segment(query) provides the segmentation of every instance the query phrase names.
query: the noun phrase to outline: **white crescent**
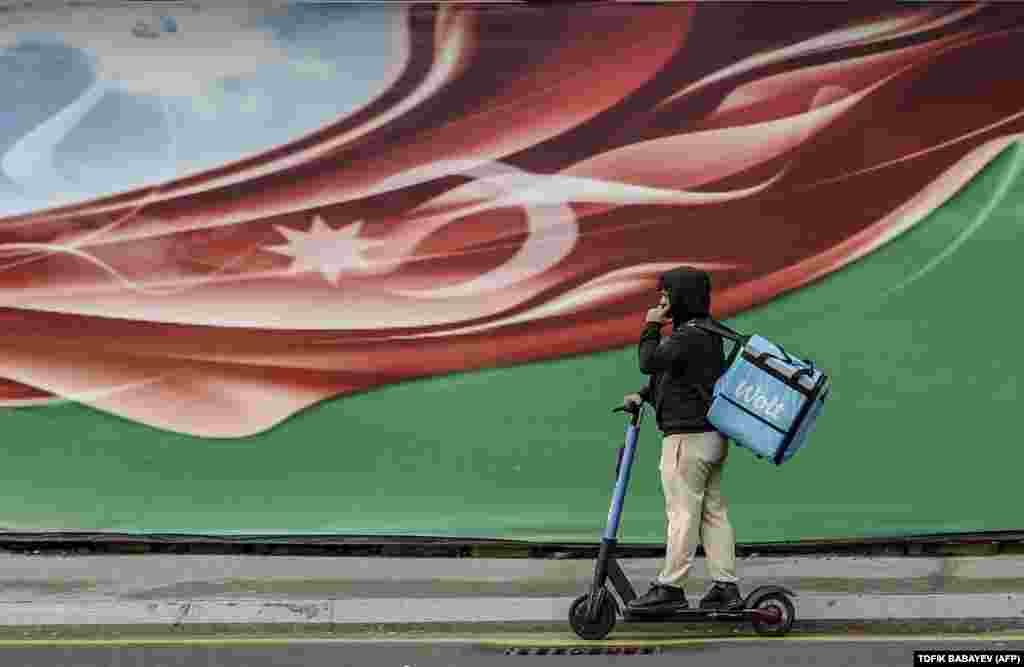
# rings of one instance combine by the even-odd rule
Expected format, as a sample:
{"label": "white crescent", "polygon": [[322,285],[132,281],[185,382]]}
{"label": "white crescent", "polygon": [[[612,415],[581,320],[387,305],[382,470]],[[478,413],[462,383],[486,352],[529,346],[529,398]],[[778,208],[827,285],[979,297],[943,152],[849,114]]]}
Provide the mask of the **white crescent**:
{"label": "white crescent", "polygon": [[[432,166],[432,171],[451,174],[457,173],[477,178],[474,189],[491,195],[489,201],[467,209],[426,218],[407,242],[409,248],[435,231],[456,220],[472,215],[512,205],[521,205],[526,214],[529,236],[512,258],[498,267],[471,280],[456,285],[426,290],[396,290],[392,292],[407,297],[431,299],[444,299],[466,297],[501,290],[543,273],[563,260],[575,247],[578,236],[578,226],[575,213],[566,201],[548,200],[541,202],[518,201],[513,197],[516,193],[537,185],[544,177],[499,162],[477,163],[456,162],[449,165],[439,163]],[[419,208],[430,207],[429,202]]]}

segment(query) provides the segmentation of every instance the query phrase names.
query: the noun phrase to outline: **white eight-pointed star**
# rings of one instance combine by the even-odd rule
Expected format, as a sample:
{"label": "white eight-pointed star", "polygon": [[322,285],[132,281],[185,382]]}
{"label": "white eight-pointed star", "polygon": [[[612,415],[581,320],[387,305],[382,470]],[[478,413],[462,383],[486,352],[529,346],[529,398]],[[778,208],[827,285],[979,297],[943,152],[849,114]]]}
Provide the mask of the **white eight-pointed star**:
{"label": "white eight-pointed star", "polygon": [[385,266],[381,263],[366,259],[362,253],[369,248],[385,244],[385,242],[357,238],[364,222],[360,221],[344,228],[334,229],[327,225],[321,216],[316,215],[308,232],[275,225],[276,229],[288,240],[288,244],[263,247],[268,251],[292,257],[294,261],[290,267],[292,273],[319,271],[333,286],[337,286],[340,275],[345,272],[364,273],[378,272]]}

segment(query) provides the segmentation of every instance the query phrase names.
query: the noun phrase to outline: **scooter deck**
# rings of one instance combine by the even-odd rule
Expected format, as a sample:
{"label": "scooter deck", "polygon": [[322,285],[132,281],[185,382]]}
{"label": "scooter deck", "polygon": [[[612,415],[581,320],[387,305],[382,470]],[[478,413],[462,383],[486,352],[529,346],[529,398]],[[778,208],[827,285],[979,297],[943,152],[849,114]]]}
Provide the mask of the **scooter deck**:
{"label": "scooter deck", "polygon": [[713,609],[686,608],[667,612],[661,611],[647,611],[625,610],[623,617],[624,622],[694,622],[703,620],[716,621],[742,621],[749,620],[758,615],[759,611],[752,609],[726,610]]}

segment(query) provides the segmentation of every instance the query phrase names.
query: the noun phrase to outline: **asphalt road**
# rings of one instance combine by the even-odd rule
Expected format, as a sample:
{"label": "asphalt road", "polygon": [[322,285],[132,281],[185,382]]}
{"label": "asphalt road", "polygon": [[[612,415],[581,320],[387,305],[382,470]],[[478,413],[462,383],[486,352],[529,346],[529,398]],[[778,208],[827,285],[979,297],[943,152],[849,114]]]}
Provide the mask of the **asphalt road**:
{"label": "asphalt road", "polygon": [[173,644],[129,643],[117,640],[100,643],[31,644],[10,642],[0,645],[0,664],[27,667],[302,667],[376,666],[423,667],[461,665],[506,665],[518,662],[529,665],[553,662],[594,665],[619,664],[730,667],[738,665],[813,665],[883,667],[907,667],[913,665],[914,650],[968,651],[989,649],[1017,651],[1024,657],[1024,636],[1011,639],[955,640],[932,637],[851,639],[833,636],[770,640],[690,640],[656,647],[648,641],[629,646],[594,646],[617,654],[537,655],[538,646],[521,649],[531,653],[507,653],[512,647],[452,642],[424,644],[416,643],[297,640],[240,640],[230,643],[215,639],[198,641],[180,640]]}

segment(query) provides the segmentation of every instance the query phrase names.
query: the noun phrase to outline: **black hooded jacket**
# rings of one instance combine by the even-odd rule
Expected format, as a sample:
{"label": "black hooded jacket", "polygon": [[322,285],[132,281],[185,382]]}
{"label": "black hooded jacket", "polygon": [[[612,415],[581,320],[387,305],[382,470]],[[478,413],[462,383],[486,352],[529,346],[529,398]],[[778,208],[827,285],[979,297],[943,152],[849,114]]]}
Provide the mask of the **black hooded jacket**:
{"label": "black hooded jacket", "polygon": [[[659,280],[659,289],[667,289],[674,328],[670,336],[662,338],[659,324],[646,324],[639,345],[639,364],[641,372],[650,376],[649,384],[639,392],[645,401],[655,406],[658,427],[664,435],[714,431],[714,427],[706,419],[709,403],[704,396],[710,396],[714,384],[725,371],[724,346],[721,338],[697,328],[684,325],[690,320],[709,316],[711,287],[708,273],[688,267],[680,267],[663,274]],[[693,385],[700,385],[704,390],[704,395]]]}

